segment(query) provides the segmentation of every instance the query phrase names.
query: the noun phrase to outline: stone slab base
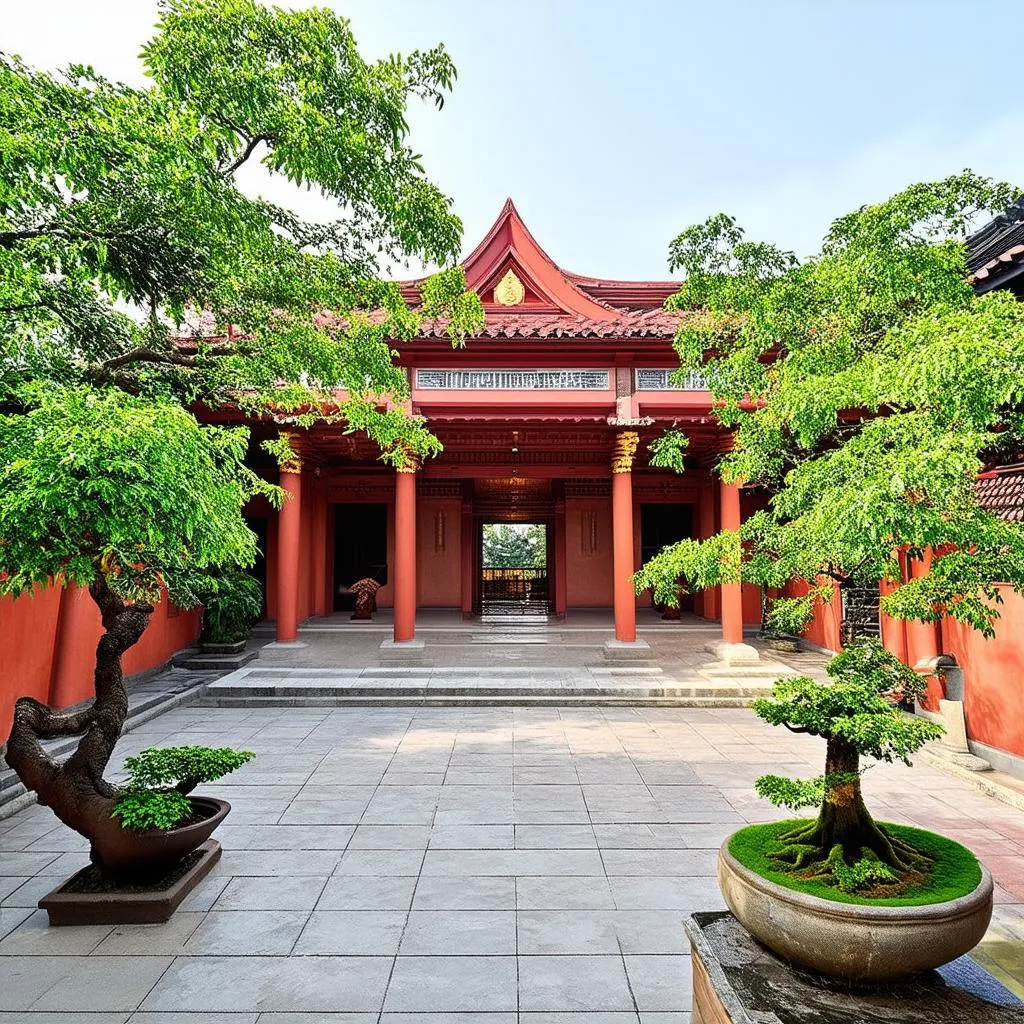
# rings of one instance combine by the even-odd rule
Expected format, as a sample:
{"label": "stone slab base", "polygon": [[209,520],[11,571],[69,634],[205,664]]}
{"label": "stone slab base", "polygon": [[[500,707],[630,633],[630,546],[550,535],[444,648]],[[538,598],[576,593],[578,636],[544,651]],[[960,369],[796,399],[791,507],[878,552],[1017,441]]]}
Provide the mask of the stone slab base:
{"label": "stone slab base", "polygon": [[692,1024],[756,1024],[783,1020],[790,1024],[864,1024],[868,1021],[889,1021],[895,1024],[949,1024],[954,1021],[969,1021],[973,1024],[1021,1024],[1024,1003],[967,955],[942,968],[877,988],[858,989],[795,970],[754,941],[730,913],[702,913],[691,916],[686,926],[691,943],[693,979]]}
{"label": "stone slab base", "polygon": [[605,660],[614,663],[637,662],[651,661],[653,654],[650,645],[645,640],[621,641],[613,639],[605,641],[602,654]]}
{"label": "stone slab base", "polygon": [[717,662],[728,666],[755,665],[760,663],[760,655],[757,649],[750,645],[743,643],[729,643],[722,641],[716,641],[706,644],[705,650],[714,655]]}
{"label": "stone slab base", "polygon": [[987,772],[993,770],[990,762],[967,751],[953,750],[940,741],[929,746],[929,753],[942,760],[971,772]]}
{"label": "stone slab base", "polygon": [[186,897],[212,869],[221,856],[221,845],[215,840],[209,839],[199,849],[202,855],[189,871],[166,889],[159,891],[86,893],[65,891],[67,886],[83,872],[78,872],[40,900],[38,906],[48,912],[50,926],[143,924],[160,923],[167,921]]}
{"label": "stone slab base", "polygon": [[252,661],[258,656],[258,652],[254,650],[244,650],[239,652],[227,653],[219,653],[199,651],[174,659],[174,666],[195,671],[206,671],[215,670],[229,672],[242,667]]}
{"label": "stone slab base", "polygon": [[417,666],[425,665],[426,651],[425,641],[418,639],[403,641],[395,641],[391,639],[386,639],[380,643],[380,659],[382,663]]}

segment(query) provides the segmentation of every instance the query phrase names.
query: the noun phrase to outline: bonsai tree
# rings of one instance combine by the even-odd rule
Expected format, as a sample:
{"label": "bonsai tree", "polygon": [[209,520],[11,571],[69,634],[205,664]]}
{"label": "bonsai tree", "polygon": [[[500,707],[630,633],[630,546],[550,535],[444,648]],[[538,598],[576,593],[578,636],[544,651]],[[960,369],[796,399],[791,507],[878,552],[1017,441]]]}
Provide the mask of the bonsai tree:
{"label": "bonsai tree", "polygon": [[[448,267],[457,259],[462,226],[408,144],[407,105],[416,98],[440,105],[456,74],[443,47],[370,63],[361,58],[347,22],[323,7],[293,12],[246,0],[163,0],[157,33],[142,54],[152,84],[141,89],[110,81],[85,65],[50,74],[0,54],[0,458],[0,595],[20,596],[50,585],[87,587],[103,619],[95,666],[95,700],[83,709],[60,713],[29,697],[17,701],[6,762],[61,820],[87,837],[108,826],[120,790],[103,776],[128,712],[120,658],[144,633],[156,602],[168,595],[180,606],[193,606],[210,587],[210,573],[231,573],[252,564],[258,552],[240,511],[257,494],[279,505],[282,492],[246,467],[249,436],[245,419],[284,420],[293,431],[322,420],[369,435],[392,466],[440,449],[422,423],[401,411],[409,383],[392,361],[390,339],[415,334],[420,316],[407,308],[396,285],[380,281],[384,265],[410,258]],[[335,223],[314,223],[239,188],[238,171],[258,158],[265,172],[316,192],[339,206]],[[446,269],[424,283],[422,313],[447,318],[454,343],[480,322],[480,300],[465,292],[460,270]],[[41,741],[81,734],[79,746],[63,763],[50,758]],[[268,443],[279,460],[292,457],[285,438]],[[195,411],[219,409],[218,425],[202,425]]]}
{"label": "bonsai tree", "polygon": [[194,811],[187,797],[199,784],[214,781],[239,768],[255,756],[254,752],[234,750],[230,748],[193,747],[149,748],[137,755],[124,759],[128,778],[113,806],[112,813],[125,827],[137,830],[170,829],[186,821]]}
{"label": "bonsai tree", "polygon": [[861,792],[862,756],[888,762],[898,759],[909,765],[909,755],[943,732],[940,725],[904,714],[898,702],[921,695],[925,680],[874,641],[862,639],[833,658],[828,665],[829,683],[821,683],[807,677],[783,678],[775,683],[772,698],[754,701],[754,713],[771,724],[784,726],[791,731],[821,737],[826,741],[824,774],[811,780],[796,780],[769,774],[756,780],[756,792],[777,805],[794,808],[819,806],[818,817],[778,837],[784,845],[770,856],[791,871],[849,891],[880,883],[898,883],[910,873],[928,870],[929,858],[876,823],[866,808]]}
{"label": "bonsai tree", "polygon": [[263,607],[263,592],[259,581],[247,572],[234,571],[221,575],[212,577],[212,586],[200,596],[203,609],[202,641],[212,644],[231,644],[245,640],[252,625],[260,617]]}
{"label": "bonsai tree", "polygon": [[[770,621],[795,632],[809,619],[815,598],[830,599],[839,585],[885,589],[880,609],[891,617],[936,622],[947,616],[991,636],[999,617],[1000,583],[1024,592],[1024,529],[983,509],[974,486],[984,466],[1015,458],[1024,447],[1020,381],[1024,363],[1024,305],[1005,292],[976,296],[968,280],[964,240],[974,224],[1007,206],[1019,190],[965,171],[942,181],[913,185],[883,202],[867,205],[834,221],[819,252],[803,262],[777,246],[746,241],[734,219],[722,213],[682,232],[671,245],[670,261],[686,278],[667,306],[683,313],[675,341],[683,374],[698,370],[709,381],[715,417],[732,432],[732,446],[717,468],[727,482],[762,485],[772,493],[770,503],[734,530],[669,546],[636,574],[637,587],[653,587],[656,599],[673,603],[681,576],[695,589],[742,581],[781,591],[796,580],[807,595],[773,600]],[[766,720],[821,735],[827,742],[825,775],[809,785],[762,779],[759,791],[783,803],[822,802],[818,821],[791,833],[783,856],[797,868],[829,874],[839,882],[864,873],[908,870],[918,856],[873,824],[860,799],[859,756],[904,759],[936,730],[930,724],[904,719],[892,699],[921,692],[921,681],[876,647],[858,645],[838,656],[829,667],[833,682],[825,687],[805,678],[778,682],[774,699],[755,706]],[[686,438],[674,433],[660,440],[651,460],[682,470]]]}

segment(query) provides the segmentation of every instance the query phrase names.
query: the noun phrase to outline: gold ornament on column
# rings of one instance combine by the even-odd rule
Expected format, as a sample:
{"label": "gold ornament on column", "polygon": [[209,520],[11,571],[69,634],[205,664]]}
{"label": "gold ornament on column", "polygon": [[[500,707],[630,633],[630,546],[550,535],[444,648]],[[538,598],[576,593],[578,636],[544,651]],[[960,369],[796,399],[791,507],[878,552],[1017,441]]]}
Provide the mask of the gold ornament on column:
{"label": "gold ornament on column", "polygon": [[296,449],[297,434],[285,432],[281,435],[283,439],[287,440],[292,448],[292,455],[280,464],[279,473],[301,474],[302,468],[302,459]]}
{"label": "gold ornament on column", "polygon": [[631,472],[635,454],[639,444],[639,434],[633,431],[625,431],[616,435],[612,458],[612,472],[616,474]]}
{"label": "gold ornament on column", "polygon": [[422,457],[403,442],[397,442],[394,447],[402,452],[402,461],[396,468],[397,473],[407,473],[414,474],[422,467]]}

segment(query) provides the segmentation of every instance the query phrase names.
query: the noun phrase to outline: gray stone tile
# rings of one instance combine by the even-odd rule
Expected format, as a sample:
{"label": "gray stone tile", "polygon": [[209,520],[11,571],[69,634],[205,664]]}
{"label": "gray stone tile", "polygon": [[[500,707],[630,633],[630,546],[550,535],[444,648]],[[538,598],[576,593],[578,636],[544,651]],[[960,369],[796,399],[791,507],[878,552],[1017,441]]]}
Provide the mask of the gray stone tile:
{"label": "gray stone tile", "polygon": [[16,891],[23,883],[27,881],[29,876],[0,876],[0,903],[4,902],[6,898]]}
{"label": "gray stone tile", "polygon": [[407,915],[406,910],[394,911],[316,911],[309,917],[293,951],[294,955],[393,956],[397,953]]}
{"label": "gray stone tile", "polygon": [[366,824],[358,826],[348,847],[349,852],[357,850],[425,850],[431,835],[431,828],[426,825],[380,825]]}
{"label": "gray stone tile", "polygon": [[[254,1024],[260,1018],[256,1012],[234,1013],[185,1013],[173,1012],[138,1012],[131,1017],[130,1024]],[[91,1017],[83,1022],[80,1017],[78,1024],[94,1024]]]}
{"label": "gray stone tile", "polygon": [[517,907],[521,910],[589,910],[614,909],[616,905],[609,882],[605,877],[573,876],[526,876],[516,879]]}
{"label": "gray stone tile", "polygon": [[618,875],[633,876],[683,876],[696,875],[713,876],[716,870],[717,850],[668,850],[604,849],[601,854],[606,873],[610,876]]}
{"label": "gray stone tile", "polygon": [[66,869],[61,867],[49,867],[57,864],[64,855],[57,852],[11,852],[4,853],[0,860],[0,876],[28,877],[41,873],[45,870],[48,874],[68,874],[88,864],[87,857],[84,861],[80,855],[73,855],[73,865]]}
{"label": "gray stone tile", "polygon": [[515,829],[515,846],[519,849],[589,849],[598,847],[594,829],[590,824],[582,825],[516,824]]}
{"label": "gray stone tile", "polygon": [[686,913],[678,910],[617,910],[610,916],[623,954],[681,954],[689,952],[690,945],[685,930]]}
{"label": "gray stone tile", "polygon": [[457,956],[515,955],[517,950],[516,929],[516,914],[512,911],[450,910],[425,911],[413,910],[409,915],[399,949],[400,955]]}
{"label": "gray stone tile", "polygon": [[354,875],[361,876],[379,875],[382,868],[392,876],[418,876],[424,857],[422,849],[390,849],[382,851],[375,849],[348,850],[342,857],[335,871],[336,876]]}
{"label": "gray stone tile", "polygon": [[430,832],[429,849],[512,849],[514,845],[514,824],[502,824],[459,825],[435,826]]}
{"label": "gray stone tile", "polygon": [[[282,825],[255,825],[245,826],[247,837],[243,848],[258,850],[344,850],[349,844],[355,830],[354,825],[334,825],[324,824],[308,825],[286,824]],[[239,847],[229,841],[230,837],[220,839],[226,849]]]}
{"label": "gray stone tile", "polygon": [[[517,1014],[512,1012],[456,1013],[448,1012],[443,1015],[443,1024],[517,1024]],[[438,1013],[413,1013],[384,1013],[381,1017],[380,1024],[441,1024]]]}
{"label": "gray stone tile", "polygon": [[638,1015],[633,1011],[585,1012],[561,1012],[519,1013],[519,1024],[638,1024]]}
{"label": "gray stone tile", "polygon": [[328,880],[326,876],[281,875],[277,876],[247,876],[232,878],[211,907],[217,911],[231,911],[250,910],[271,911],[286,910],[291,911],[312,910],[319,899]]}
{"label": "gray stone tile", "polygon": [[93,955],[180,955],[186,942],[205,918],[205,913],[179,911],[167,922],[156,924],[114,926],[108,935],[93,951]]}
{"label": "gray stone tile", "polygon": [[633,1000],[620,956],[520,956],[519,961],[519,1005],[521,1011],[570,1011],[579,1012],[619,1010],[627,1011],[633,1009]]}
{"label": "gray stone tile", "polygon": [[689,1011],[692,1005],[692,968],[689,955],[625,955],[627,973],[637,1006],[642,1011]]}
{"label": "gray stone tile", "polygon": [[318,1012],[314,1013],[270,1012],[259,1015],[259,1024],[378,1024],[379,1015],[375,1013],[344,1013]]}
{"label": "gray stone tile", "polygon": [[20,1011],[15,1012],[0,1012],[0,1024],[126,1024],[132,1014],[127,1011],[119,1011],[95,1013],[90,1013],[87,1018],[77,1012],[34,1012],[29,1015]]}
{"label": "gray stone tile", "polygon": [[516,906],[516,881],[513,877],[491,876],[440,876],[420,877],[413,902],[413,910],[514,910]]}
{"label": "gray stone tile", "polygon": [[4,907],[0,909],[0,939],[14,930],[33,913],[31,907]]}
{"label": "gray stone tile", "polygon": [[[26,965],[26,969],[33,974],[38,970],[50,979],[50,984],[29,1005],[33,1011],[66,1011],[70,1006],[80,1012],[123,1011],[135,1009],[172,962],[170,957],[156,956],[129,957],[109,956],[74,957],[52,957],[12,958],[12,963]],[[6,984],[0,983],[0,1000],[7,1001]],[[0,965],[0,982],[5,981],[3,969],[4,960]]]}
{"label": "gray stone tile", "polygon": [[362,817],[368,801],[363,799],[349,800],[311,798],[292,801],[280,815],[277,823],[284,825],[357,825]]}
{"label": "gray stone tile", "polygon": [[308,911],[261,911],[255,910],[215,911],[209,913],[186,942],[183,950],[186,955],[241,956],[276,956],[290,953],[309,915]]}
{"label": "gray stone tile", "polygon": [[413,892],[416,887],[416,878],[411,876],[361,876],[349,875],[332,877],[328,882],[316,906],[316,910],[408,910],[412,902]]}
{"label": "gray stone tile", "polygon": [[640,1014],[640,1024],[691,1024],[692,1016],[691,1012],[644,1012]]}
{"label": "gray stone tile", "polygon": [[423,863],[423,875],[604,875],[604,870],[600,856],[596,850],[556,850],[518,849],[514,850],[428,850]]}
{"label": "gray stone tile", "polygon": [[522,956],[545,955],[567,955],[618,954],[619,950],[612,910],[520,910],[517,915],[518,952]]}
{"label": "gray stone tile", "polygon": [[142,1009],[168,1011],[174,1010],[206,1013],[219,1011],[364,1012],[379,1010],[393,961],[390,957],[206,957],[177,958],[145,999]]}
{"label": "gray stone tile", "polygon": [[238,876],[326,876],[332,873],[341,859],[343,852],[335,850],[305,850],[298,854],[291,850],[228,850],[223,853],[217,873]]}
{"label": "gray stone tile", "polygon": [[717,886],[707,878],[701,876],[679,877],[655,877],[613,876],[609,881],[617,909],[624,910],[652,909],[657,910],[711,911],[726,908]]}
{"label": "gray stone tile", "polygon": [[75,926],[50,928],[47,911],[37,910],[0,942],[0,956],[80,956],[89,954],[111,931],[111,926]]}
{"label": "gray stone tile", "polygon": [[384,1003],[385,1012],[410,1011],[441,1013],[514,1011],[517,1007],[516,976],[516,958],[512,956],[399,956],[395,962],[394,970]]}
{"label": "gray stone tile", "polygon": [[223,873],[217,866],[211,874],[204,879],[181,904],[177,913],[185,911],[205,912],[210,910],[223,892],[231,880],[230,876]]}

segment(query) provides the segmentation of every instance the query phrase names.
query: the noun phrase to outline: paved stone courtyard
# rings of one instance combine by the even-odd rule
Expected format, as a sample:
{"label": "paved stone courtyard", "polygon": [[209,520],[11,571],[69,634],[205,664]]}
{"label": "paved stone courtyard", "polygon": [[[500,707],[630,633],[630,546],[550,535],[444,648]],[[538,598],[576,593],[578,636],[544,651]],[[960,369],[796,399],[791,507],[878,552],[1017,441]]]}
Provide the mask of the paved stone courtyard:
{"label": "paved stone courtyard", "polygon": [[[154,744],[198,743],[253,748],[259,758],[215,786],[234,806],[218,835],[226,849],[221,863],[166,926],[48,928],[36,900],[86,860],[82,842],[36,805],[0,822],[0,1024],[193,1024],[438,1024],[682,1024],[689,1021],[690,966],[681,922],[694,910],[722,907],[714,877],[715,849],[736,826],[776,816],[750,789],[763,770],[817,773],[822,749],[817,741],[768,728],[743,709],[215,709],[187,707],[163,715],[122,739],[120,756]],[[1024,944],[1024,816],[932,768],[872,768],[864,783],[878,815],[940,829],[983,855],[998,879],[996,919],[980,958],[1005,981]]]}

